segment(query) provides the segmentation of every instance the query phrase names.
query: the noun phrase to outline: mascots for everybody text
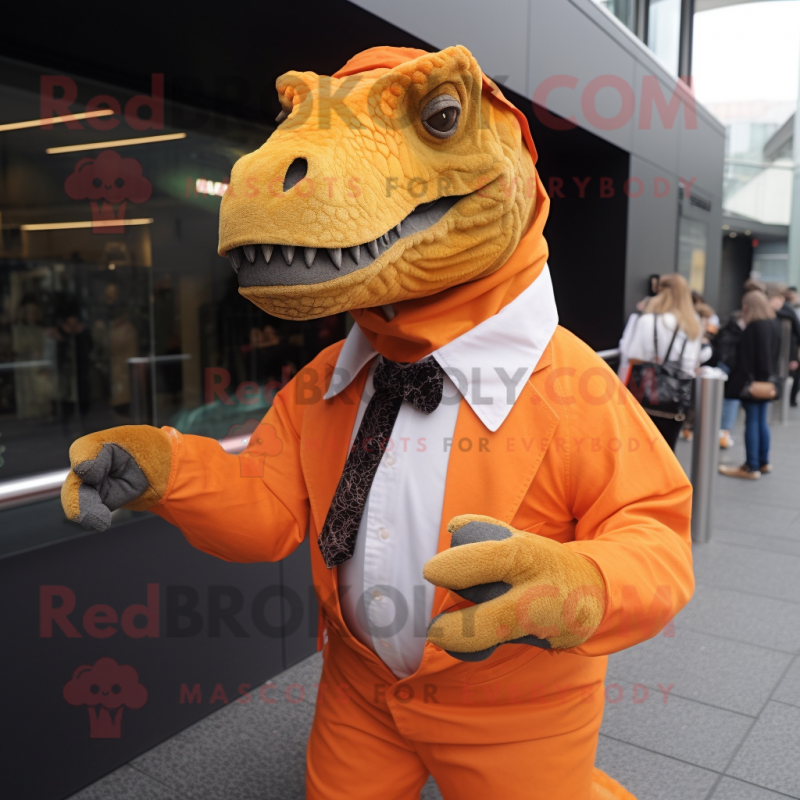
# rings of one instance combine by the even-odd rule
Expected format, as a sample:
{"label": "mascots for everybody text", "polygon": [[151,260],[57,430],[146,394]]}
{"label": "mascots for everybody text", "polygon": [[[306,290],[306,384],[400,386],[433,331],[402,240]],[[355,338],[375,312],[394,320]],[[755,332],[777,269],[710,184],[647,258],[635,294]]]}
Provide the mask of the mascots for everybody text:
{"label": "mascots for everybody text", "polygon": [[81,438],[70,449],[72,472],[61,493],[66,514],[89,528],[104,530],[114,508],[149,509],[180,528],[191,544],[222,559],[244,562],[281,560],[308,536],[325,640],[323,674],[307,755],[307,798],[414,799],[431,773],[447,799],[605,800],[633,796],[593,765],[603,710],[606,656],[655,635],[689,599],[693,586],[689,530],[691,488],[679,465],[643,411],[591,349],[558,325],[543,231],[549,203],[535,169],[536,152],[525,118],[483,74],[469,51],[458,45],[436,53],[384,46],[360,53],[333,77],[289,71],[276,81],[282,109],[277,130],[261,148],[237,162],[221,210],[219,247],[237,272],[241,294],[272,315],[302,321],[349,310],[356,322],[347,339],[325,350],[280,393],[243,455],[227,455],[214,440],[146,426],[120,427]]}

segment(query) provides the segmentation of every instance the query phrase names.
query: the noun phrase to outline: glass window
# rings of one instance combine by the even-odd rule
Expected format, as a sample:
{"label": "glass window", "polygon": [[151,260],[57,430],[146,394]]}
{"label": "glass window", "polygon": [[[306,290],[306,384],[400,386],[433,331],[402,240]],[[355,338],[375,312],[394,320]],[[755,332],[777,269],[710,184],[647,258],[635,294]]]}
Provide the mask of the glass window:
{"label": "glass window", "polygon": [[682,216],[680,217],[679,232],[678,272],[686,278],[691,289],[700,293],[704,294],[707,251],[707,223]]}
{"label": "glass window", "polygon": [[647,23],[647,45],[663,63],[670,70],[677,76],[679,69],[681,27],[681,0],[649,0]]}
{"label": "glass window", "polygon": [[[273,128],[163,102],[158,75],[149,94],[141,95],[71,76],[45,77],[16,63],[0,60],[0,427],[0,480],[68,467],[68,445],[84,433],[133,422],[176,426],[180,431],[220,438],[262,418],[276,390],[323,348],[345,335],[345,315],[306,322],[288,322],[267,315],[240,296],[231,265],[216,254],[219,207],[235,160],[263,144]],[[50,91],[53,97],[78,96],[68,110],[89,118],[46,124],[16,125],[40,119],[52,103],[41,95]]]}
{"label": "glass window", "polygon": [[606,8],[612,14],[631,30],[635,30],[635,13],[637,0],[598,0],[599,4]]}
{"label": "glass window", "polygon": [[784,238],[783,240],[761,241],[753,249],[752,275],[766,282],[789,283],[788,244]]}

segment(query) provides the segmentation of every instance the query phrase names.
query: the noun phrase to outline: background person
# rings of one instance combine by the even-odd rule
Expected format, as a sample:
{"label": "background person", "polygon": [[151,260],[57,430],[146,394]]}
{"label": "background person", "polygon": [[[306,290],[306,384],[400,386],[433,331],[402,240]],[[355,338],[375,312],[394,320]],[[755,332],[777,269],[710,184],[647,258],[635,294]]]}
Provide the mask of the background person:
{"label": "background person", "polygon": [[[699,363],[702,332],[700,322],[693,306],[691,294],[685,279],[680,275],[675,273],[660,277],[658,294],[648,300],[643,313],[635,320],[631,321],[620,343],[621,360],[629,365],[648,362],[680,361],[682,371],[693,376]],[[683,421],[653,416],[652,420],[670,446],[674,450]],[[624,379],[627,385],[630,370],[628,369]]]}
{"label": "background person", "polygon": [[[737,347],[736,362],[725,388],[726,397],[739,398],[750,381],[767,381],[777,373],[781,336],[780,324],[765,294],[759,291],[751,291],[743,296],[741,318],[746,325]],[[770,434],[767,422],[768,400],[741,399],[745,413],[745,436],[746,462],[741,466],[720,465],[719,472],[727,476],[754,480],[771,471],[769,462]]]}
{"label": "background person", "polygon": [[[745,327],[740,310],[733,313],[728,321],[719,331],[713,342],[715,365],[730,375],[736,365],[736,357],[738,345]],[[723,401],[722,414],[720,428],[720,447],[726,449],[733,447],[734,441],[731,432],[735,424],[740,404],[740,398],[726,396]]]}
{"label": "background person", "polygon": [[[700,320],[701,342],[699,361],[700,366],[713,363],[714,357],[713,339],[718,334],[720,321],[714,309],[705,302],[703,296],[692,290],[692,298],[694,309]],[[691,442],[693,436],[694,416],[693,407],[687,415],[687,419],[681,431],[681,437]]]}
{"label": "background person", "polygon": [[750,291],[760,291],[766,294],[766,283],[765,283],[759,279],[751,277],[747,279],[743,285],[743,291],[745,294]]}
{"label": "background person", "polygon": [[789,369],[789,376],[793,378],[793,383],[790,401],[792,406],[797,407],[797,394],[800,387],[798,380],[800,376],[798,372],[798,348],[800,344],[800,320],[794,308],[790,302],[790,291],[784,286],[780,284],[767,284],[767,297],[778,319],[782,321],[786,320],[790,326]]}
{"label": "background person", "polygon": [[698,292],[693,290],[691,293],[692,297],[692,301],[696,312],[703,322],[705,327],[704,328],[705,333],[712,336],[717,333],[720,325],[720,319],[712,307],[707,304],[703,296]]}

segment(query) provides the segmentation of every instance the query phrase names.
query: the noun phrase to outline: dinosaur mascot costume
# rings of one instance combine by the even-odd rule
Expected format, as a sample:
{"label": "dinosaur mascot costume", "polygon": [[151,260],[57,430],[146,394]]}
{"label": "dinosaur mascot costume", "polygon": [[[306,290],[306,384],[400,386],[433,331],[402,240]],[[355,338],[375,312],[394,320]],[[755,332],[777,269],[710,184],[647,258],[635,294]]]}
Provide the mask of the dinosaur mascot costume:
{"label": "dinosaur mascot costume", "polygon": [[229,257],[243,295],[271,315],[303,321],[349,310],[356,322],[347,339],[326,349],[279,393],[244,454],[228,456],[214,440],[146,426],[120,427],[80,438],[70,449],[72,471],[61,493],[66,514],[91,529],[104,530],[114,508],[148,509],[180,528],[193,547],[236,563],[283,559],[309,536],[325,663],[307,755],[307,798],[415,798],[431,773],[447,799],[606,800],[633,796],[594,766],[608,655],[656,635],[689,599],[693,586],[689,529],[691,488],[677,461],[639,405],[592,350],[558,325],[543,230],[550,203],[535,169],[536,153],[526,119],[482,73],[470,51],[458,45],[437,53],[383,46],[360,53],[333,77],[291,71],[278,78],[279,127],[263,146],[236,163],[221,209],[219,253]]}

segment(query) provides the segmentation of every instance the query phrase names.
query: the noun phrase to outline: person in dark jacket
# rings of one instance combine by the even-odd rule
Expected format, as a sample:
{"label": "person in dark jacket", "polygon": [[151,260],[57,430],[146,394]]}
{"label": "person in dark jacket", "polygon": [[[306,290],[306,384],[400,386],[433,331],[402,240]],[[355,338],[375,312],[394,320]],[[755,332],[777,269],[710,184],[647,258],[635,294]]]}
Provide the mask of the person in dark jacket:
{"label": "person in dark jacket", "polygon": [[770,432],[767,422],[768,400],[744,399],[743,394],[752,381],[767,382],[777,374],[781,337],[780,323],[776,318],[775,312],[762,292],[755,291],[744,294],[741,317],[746,325],[737,346],[736,363],[726,384],[725,395],[729,398],[742,398],[742,405],[745,411],[745,435],[746,463],[739,467],[720,465],[719,470],[723,475],[754,480],[771,471],[769,462]]}
{"label": "person in dark jacket", "polygon": [[[735,367],[737,348],[744,329],[744,324],[741,318],[741,311],[736,311],[713,339],[714,352],[709,364],[724,370],[729,376]],[[738,414],[740,402],[739,398],[732,398],[726,397],[723,402],[722,414],[720,428],[720,446],[723,450],[733,446],[734,442],[731,434]]]}
{"label": "person in dark jacket", "polygon": [[800,345],[800,319],[789,300],[790,294],[788,289],[780,284],[767,284],[767,296],[771,305],[782,325],[790,329],[789,360],[789,376],[793,378],[793,385],[791,391],[791,404],[794,408],[798,405],[797,398],[800,387],[800,375],[798,357],[798,349]]}

